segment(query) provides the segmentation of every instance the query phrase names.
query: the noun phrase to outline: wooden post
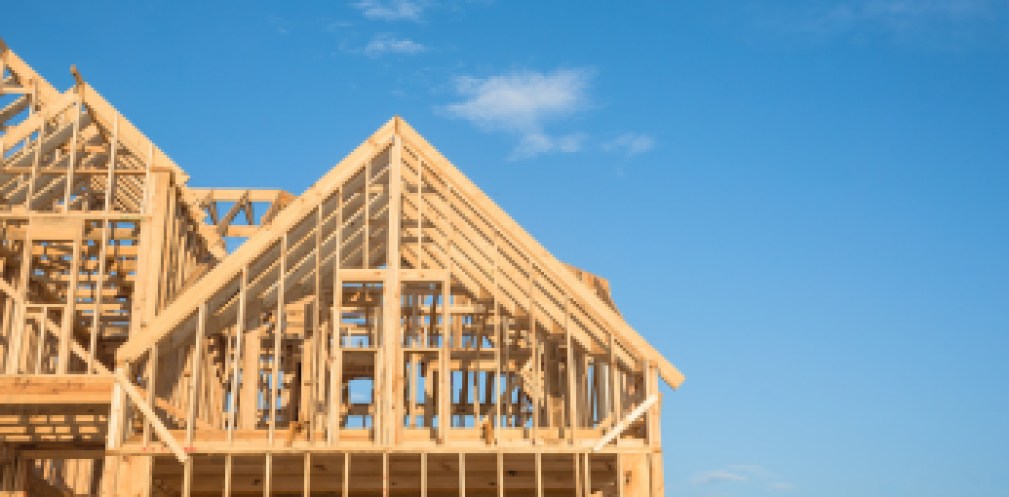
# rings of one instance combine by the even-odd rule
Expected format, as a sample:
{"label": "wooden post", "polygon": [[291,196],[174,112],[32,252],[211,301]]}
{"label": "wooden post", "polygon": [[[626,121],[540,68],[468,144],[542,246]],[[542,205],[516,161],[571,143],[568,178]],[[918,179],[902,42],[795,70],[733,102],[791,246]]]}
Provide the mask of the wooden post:
{"label": "wooden post", "polygon": [[466,480],[465,453],[459,452],[459,493],[460,497],[466,497]]}
{"label": "wooden post", "polygon": [[616,466],[617,482],[616,480],[617,497],[625,497],[625,484],[626,478],[623,466],[623,454],[619,452],[615,453],[616,461]]}
{"label": "wooden post", "polygon": [[148,281],[142,293],[136,294],[134,298],[140,301],[138,316],[133,319],[139,319],[141,328],[145,328],[157,315],[160,305],[159,301],[165,291],[162,286],[166,280],[164,272],[167,265],[165,261],[166,235],[166,230],[170,228],[169,206],[170,202],[169,198],[171,178],[170,173],[158,171],[150,175],[149,193],[150,209],[149,216],[142,224],[142,230],[146,232],[145,239],[147,243],[144,252],[148,254],[148,261],[145,265],[145,276]]}
{"label": "wooden post", "polygon": [[272,376],[270,389],[271,395],[269,400],[270,412],[268,436],[270,447],[274,446],[275,439],[278,393],[280,377],[282,353],[282,340],[285,329],[285,293],[287,265],[288,238],[286,232],[282,238],[280,246],[280,257],[276,310],[276,315],[274,321],[274,339],[272,365]]}
{"label": "wooden post", "polygon": [[536,301],[534,297],[536,288],[534,275],[537,267],[530,262],[528,266],[528,318],[529,326],[528,335],[532,344],[531,350],[533,365],[533,373],[534,379],[538,384],[533,393],[532,400],[533,404],[532,415],[533,422],[532,429],[533,444],[539,444],[539,430],[541,422],[542,398],[545,387],[541,365],[540,339],[537,327]]}
{"label": "wooden post", "polygon": [[312,452],[305,452],[303,456],[304,460],[303,479],[303,497],[310,497],[311,493],[311,462]]}
{"label": "wooden post", "polygon": [[[16,291],[20,292],[20,298],[16,300],[16,304],[10,336],[9,351],[6,367],[6,373],[10,375],[20,373],[21,358],[24,346],[27,311],[27,305],[26,298],[29,273],[32,259],[32,248],[33,242],[29,231],[25,237],[22,254],[18,288]],[[9,295],[13,299],[15,295]]]}
{"label": "wooden post", "polygon": [[349,495],[350,474],[351,464],[351,452],[344,452],[344,468],[342,476],[342,492],[341,497],[348,497]]}
{"label": "wooden post", "polygon": [[402,193],[402,143],[398,135],[394,133],[389,166],[389,184],[388,235],[386,245],[386,266],[383,290],[383,343],[380,358],[384,361],[385,377],[381,385],[381,390],[384,400],[382,408],[383,415],[381,432],[385,434],[382,443],[387,446],[397,443],[403,423],[402,396],[399,392],[403,384],[403,366],[401,330],[400,232]]}
{"label": "wooden post", "polygon": [[[147,364],[146,368],[147,372],[146,376],[147,380],[147,401],[148,405],[155,405],[157,385],[158,355],[158,343],[155,343],[149,350]],[[145,448],[150,445],[152,427],[150,421],[145,421],[144,425],[143,438]]]}
{"label": "wooden post", "polygon": [[583,481],[581,477],[581,459],[578,453],[572,453],[573,465],[574,471],[573,471],[575,494],[578,497],[585,497],[583,485]]}
{"label": "wooden post", "polygon": [[441,284],[442,314],[442,324],[440,332],[440,340],[438,354],[438,392],[437,396],[438,402],[438,443],[444,445],[448,439],[448,432],[451,426],[450,411],[451,393],[451,374],[449,362],[451,329],[450,324],[452,319],[450,309],[451,270],[449,270],[448,276]]}
{"label": "wooden post", "polygon": [[244,336],[240,337],[245,343],[241,377],[242,384],[239,399],[239,426],[244,430],[251,430],[256,428],[259,422],[259,416],[260,408],[259,404],[261,345],[262,340],[259,334],[260,328],[246,330]]}
{"label": "wooden post", "polygon": [[119,115],[117,112],[113,117],[113,126],[112,139],[110,145],[111,149],[107,175],[106,188],[106,192],[104,210],[107,213],[111,211],[113,194],[114,174],[117,156],[119,133]]}
{"label": "wooden post", "polygon": [[504,472],[504,455],[499,449],[496,455],[497,477],[497,491],[498,497],[505,497]]}
{"label": "wooden post", "polygon": [[542,452],[538,450],[535,454],[535,469],[536,491],[536,497],[543,497],[544,493],[543,483],[542,466]]}
{"label": "wooden post", "polygon": [[661,452],[654,452],[648,455],[649,458],[650,484],[651,495],[656,496],[661,496],[665,495]]}
{"label": "wooden post", "polygon": [[183,482],[182,497],[191,497],[191,492],[193,476],[193,459],[189,457],[183,464]]}
{"label": "wooden post", "polygon": [[567,436],[569,444],[574,445],[575,441],[575,433],[577,425],[577,411],[576,407],[578,397],[577,393],[575,373],[574,369],[575,365],[574,346],[571,334],[570,325],[570,300],[565,294],[564,301],[564,327],[566,346],[566,366],[568,406],[567,427]]}
{"label": "wooden post", "polygon": [[390,485],[389,455],[388,451],[382,452],[382,493],[383,497],[389,497]]}
{"label": "wooden post", "polygon": [[[228,439],[229,445],[234,443],[234,434],[236,427],[237,408],[239,403],[238,390],[240,365],[243,361],[242,357],[243,349],[242,345],[245,340],[246,312],[247,289],[248,283],[248,268],[243,266],[240,277],[238,300],[238,308],[234,333],[235,348],[232,363],[232,375],[229,398]],[[249,373],[246,369],[242,376],[243,381],[249,382]]]}
{"label": "wooden post", "polygon": [[272,494],[272,452],[267,452],[265,456],[265,461],[263,485],[263,497],[270,497]]}
{"label": "wooden post", "polygon": [[494,328],[494,358],[495,364],[493,388],[487,392],[494,397],[494,419],[489,426],[493,432],[492,439],[494,446],[498,444],[499,431],[502,426],[501,419],[501,349],[503,345],[499,296],[500,289],[498,281],[499,263],[498,233],[495,228],[492,233],[492,275],[491,279],[493,287],[492,291]]}
{"label": "wooden post", "polygon": [[646,360],[643,368],[644,394],[646,399],[654,396],[656,400],[651,407],[645,412],[646,420],[646,439],[649,446],[654,447],[658,447],[660,443],[658,428],[658,417],[657,413],[658,407],[658,392],[657,373],[651,361]]}
{"label": "wooden post", "polygon": [[106,268],[107,246],[109,242],[109,232],[112,228],[111,221],[107,218],[100,223],[102,228],[101,245],[99,248],[99,274],[93,290],[93,299],[95,303],[88,351],[87,369],[89,374],[93,373],[96,353],[97,341],[102,311],[103,293],[105,284]]}
{"label": "wooden post", "polygon": [[[71,140],[64,193],[63,212],[66,213],[70,211],[71,194],[74,184],[74,175],[76,164],[76,158],[80,126],[81,108],[81,99],[78,93],[74,106],[74,120]],[[2,156],[2,147],[0,147],[0,156]]]}
{"label": "wooden post", "polygon": [[232,493],[233,454],[229,453],[225,455],[225,479],[222,494],[223,497],[230,497]]}
{"label": "wooden post", "polygon": [[[125,393],[121,384],[117,382],[114,383],[107,425],[106,444],[106,454],[102,474],[102,485],[106,494],[114,495],[117,491],[122,456],[107,454],[120,448],[123,438],[125,406]],[[121,365],[116,368],[115,375],[123,377],[129,366]]]}
{"label": "wooden post", "polygon": [[70,341],[73,340],[72,334],[75,317],[76,295],[80,270],[81,235],[79,227],[78,232],[74,240],[70,264],[70,280],[63,312],[59,342],[57,374],[67,374],[70,357]]}
{"label": "wooden post", "polygon": [[328,398],[328,416],[327,442],[331,447],[339,442],[339,419],[342,407],[342,333],[341,329],[342,317],[342,282],[340,276],[340,267],[342,263],[342,246],[344,242],[343,234],[344,230],[343,223],[343,188],[338,188],[335,193],[336,201],[335,247],[333,273],[332,301],[331,336],[329,347],[330,355],[328,363],[330,376]]}
{"label": "wooden post", "polygon": [[421,480],[420,497],[427,497],[428,489],[428,452],[421,452]]}
{"label": "wooden post", "polygon": [[[33,157],[32,168],[30,173],[28,189],[26,196],[25,207],[26,211],[32,212],[32,201],[34,197],[36,183],[38,179],[41,156],[41,150],[45,134],[45,127],[46,119],[44,118],[39,121],[38,133],[33,152]],[[42,116],[45,116],[44,111]]]}
{"label": "wooden post", "polygon": [[[322,369],[323,362],[321,352],[324,346],[321,325],[322,283],[321,279],[322,263],[322,229],[323,225],[322,208],[323,202],[315,208],[314,251],[313,291],[314,299],[311,304],[311,334],[306,328],[305,335],[307,339],[304,343],[303,361],[309,364],[303,366],[303,374],[307,381],[303,379],[302,384],[307,387],[307,399],[302,401],[308,403],[303,410],[307,416],[302,420],[305,424],[306,439],[313,444],[316,434],[321,426],[318,422],[317,415],[319,377],[317,370]],[[304,318],[308,325],[309,315]]]}
{"label": "wooden post", "polygon": [[192,447],[193,443],[198,401],[199,397],[200,375],[203,363],[203,358],[202,353],[204,346],[204,342],[207,311],[207,307],[205,303],[200,305],[198,310],[193,355],[192,360],[186,428],[186,447]]}

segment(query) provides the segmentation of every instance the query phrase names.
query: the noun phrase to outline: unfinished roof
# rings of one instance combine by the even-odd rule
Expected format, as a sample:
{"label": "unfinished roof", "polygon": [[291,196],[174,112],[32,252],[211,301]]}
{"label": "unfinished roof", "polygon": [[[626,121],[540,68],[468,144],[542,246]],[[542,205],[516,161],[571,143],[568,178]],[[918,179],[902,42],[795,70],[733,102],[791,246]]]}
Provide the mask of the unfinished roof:
{"label": "unfinished roof", "polygon": [[[328,267],[340,255],[340,269],[393,268],[450,272],[453,281],[475,295],[493,296],[513,312],[528,313],[535,305],[546,325],[558,328],[564,326],[566,311],[574,322],[574,338],[585,347],[606,347],[611,331],[625,361],[629,363],[654,362],[665,381],[675,388],[681,384],[684,376],[633,329],[597,291],[597,286],[581,276],[585,273],[561,263],[403,120],[395,116],[293,202],[267,227],[259,231],[206,275],[199,286],[174,303],[164,317],[132,337],[119,352],[120,360],[131,361],[158,341],[186,331],[180,325],[202,305],[229,300],[237,291],[240,272],[257,261],[264,269],[275,269],[276,260],[267,264],[258,259],[290,237],[304,237],[323,204],[335,202],[336,195],[365,197],[365,170],[388,186],[388,175],[400,175],[402,186],[387,193],[399,197],[381,208],[394,210],[386,231],[398,229],[400,260],[388,260],[386,241],[369,246],[335,245],[335,232],[328,234],[320,247],[324,255],[318,263]],[[290,264],[287,277],[296,284],[315,272],[314,260],[304,259]],[[275,298],[276,280],[266,280],[262,284],[264,300]],[[366,262],[361,251],[370,250]],[[497,278],[486,268],[495,268]],[[398,167],[387,163],[398,159]]]}
{"label": "unfinished roof", "polygon": [[[76,86],[60,93],[0,42],[0,374],[0,420],[14,420],[0,431],[0,442],[22,479],[0,479],[0,490],[115,495],[219,495],[218,473],[225,492],[337,492],[341,494],[504,495],[504,487],[534,495],[578,489],[578,495],[602,492],[604,496],[662,494],[658,378],[677,389],[684,376],[625,321],[615,306],[606,279],[559,261],[402,119],[394,116],[300,196],[273,189],[187,187],[188,175],[74,71]],[[92,479],[51,487],[70,471],[91,471]],[[330,465],[312,484],[310,460]],[[428,480],[428,457],[445,473]],[[228,254],[224,238],[246,239]],[[351,470],[351,459],[368,468]]]}

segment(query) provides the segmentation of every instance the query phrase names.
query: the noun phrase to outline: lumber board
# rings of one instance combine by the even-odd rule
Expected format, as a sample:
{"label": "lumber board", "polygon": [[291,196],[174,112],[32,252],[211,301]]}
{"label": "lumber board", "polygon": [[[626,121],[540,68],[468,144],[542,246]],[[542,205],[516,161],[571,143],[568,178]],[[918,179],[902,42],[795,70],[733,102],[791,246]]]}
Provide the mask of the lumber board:
{"label": "lumber board", "polygon": [[112,386],[115,380],[111,377],[104,375],[22,375],[14,376],[0,375],[0,406],[49,405],[107,405],[111,402]]}

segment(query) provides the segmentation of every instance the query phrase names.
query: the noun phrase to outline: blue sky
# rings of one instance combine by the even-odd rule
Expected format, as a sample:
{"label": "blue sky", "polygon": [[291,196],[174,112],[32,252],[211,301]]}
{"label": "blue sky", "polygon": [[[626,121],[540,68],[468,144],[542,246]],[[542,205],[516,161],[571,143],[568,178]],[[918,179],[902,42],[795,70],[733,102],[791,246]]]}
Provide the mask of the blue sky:
{"label": "blue sky", "polygon": [[2,8],[0,36],[59,87],[70,86],[70,63],[191,174],[193,185],[279,187],[300,192],[394,114],[403,116],[561,259],[611,278],[616,300],[629,321],[688,375],[686,384],[663,399],[663,438],[669,496],[1009,496],[1009,4],[999,0],[923,0],[579,2],[364,0],[356,2],[153,2],[119,7],[112,2],[15,2]]}

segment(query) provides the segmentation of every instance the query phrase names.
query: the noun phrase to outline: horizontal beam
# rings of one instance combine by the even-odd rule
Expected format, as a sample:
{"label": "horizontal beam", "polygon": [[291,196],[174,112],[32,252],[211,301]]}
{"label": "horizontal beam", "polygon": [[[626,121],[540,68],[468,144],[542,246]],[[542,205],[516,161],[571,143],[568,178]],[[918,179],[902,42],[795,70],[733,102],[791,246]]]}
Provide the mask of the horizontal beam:
{"label": "horizontal beam", "polygon": [[189,189],[198,199],[204,201],[227,202],[237,202],[247,193],[249,202],[272,202],[284,196],[292,196],[288,191],[280,189],[256,189],[234,188],[198,188],[194,187]]}
{"label": "horizontal beam", "polygon": [[113,380],[110,376],[94,375],[48,375],[32,375],[0,376],[0,406],[79,405],[108,405],[111,399]]}

